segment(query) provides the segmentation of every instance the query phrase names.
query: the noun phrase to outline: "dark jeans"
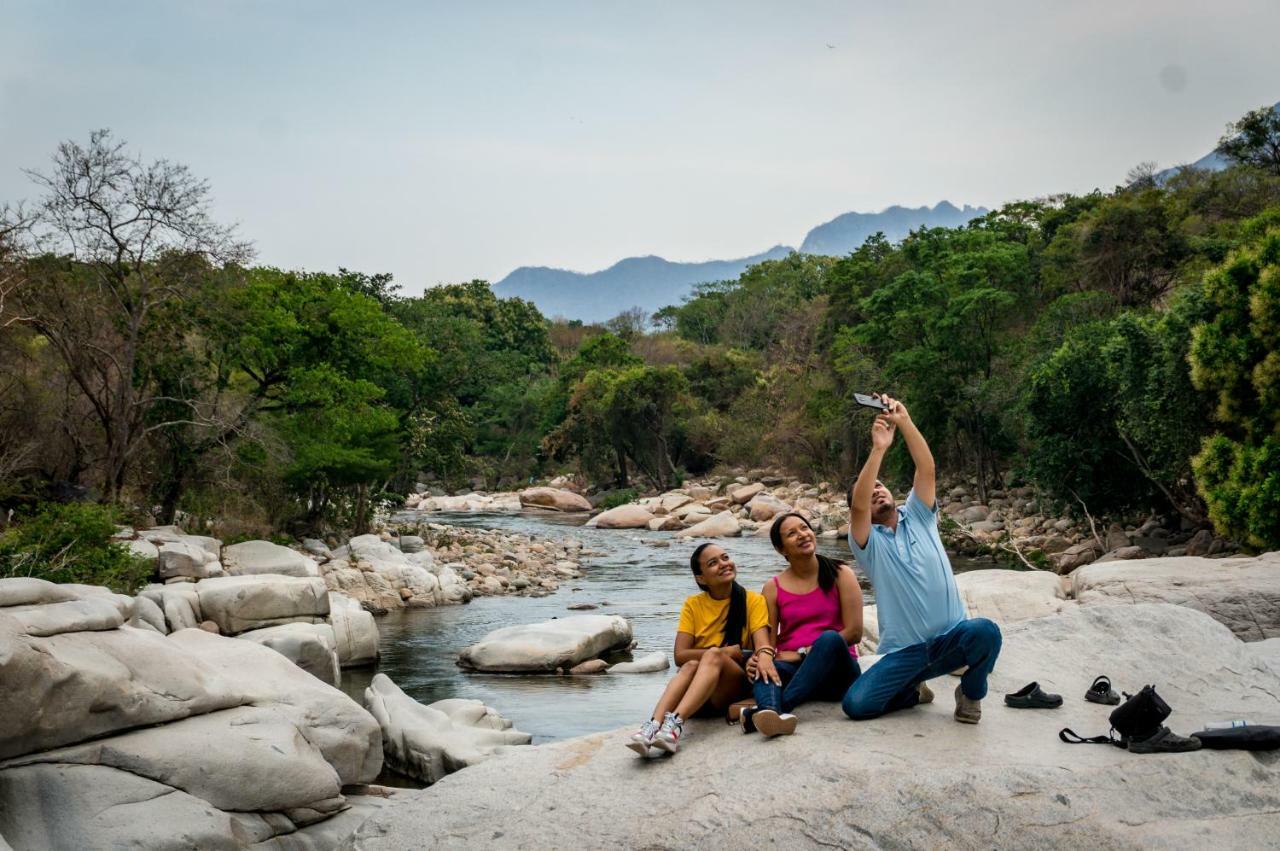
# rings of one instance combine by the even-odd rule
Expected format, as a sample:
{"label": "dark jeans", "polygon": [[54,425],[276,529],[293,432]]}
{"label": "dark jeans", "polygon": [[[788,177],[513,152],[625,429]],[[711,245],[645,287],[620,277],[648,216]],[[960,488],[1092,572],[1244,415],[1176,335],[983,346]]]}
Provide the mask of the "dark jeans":
{"label": "dark jeans", "polygon": [[878,661],[851,686],[843,699],[842,708],[849,717],[858,720],[874,718],[886,713],[913,706],[918,703],[918,685],[922,682],[968,666],[960,681],[960,689],[969,699],[980,700],[987,694],[987,679],[993,668],[1001,648],[1002,636],[997,625],[985,618],[964,620],[949,631],[928,641],[890,653]]}
{"label": "dark jeans", "polygon": [[810,651],[800,663],[794,663],[775,660],[775,666],[783,683],[782,687],[758,678],[752,687],[758,708],[787,712],[809,700],[839,701],[861,672],[857,662],[850,654],[848,645],[837,631],[826,631],[812,645]]}

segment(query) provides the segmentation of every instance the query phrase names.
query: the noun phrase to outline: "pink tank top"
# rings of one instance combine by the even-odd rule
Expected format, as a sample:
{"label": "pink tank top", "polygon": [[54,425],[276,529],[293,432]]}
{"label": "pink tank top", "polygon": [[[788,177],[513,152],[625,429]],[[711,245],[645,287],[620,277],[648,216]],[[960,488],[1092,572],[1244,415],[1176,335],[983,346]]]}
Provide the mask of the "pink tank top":
{"label": "pink tank top", "polygon": [[[825,592],[820,585],[812,591],[804,594],[797,594],[786,591],[775,579],[776,597],[779,614],[778,650],[797,650],[802,647],[810,646],[825,632],[830,630],[839,631],[843,628],[838,585],[834,584]],[[857,658],[856,647],[851,645],[849,651],[852,657]]]}

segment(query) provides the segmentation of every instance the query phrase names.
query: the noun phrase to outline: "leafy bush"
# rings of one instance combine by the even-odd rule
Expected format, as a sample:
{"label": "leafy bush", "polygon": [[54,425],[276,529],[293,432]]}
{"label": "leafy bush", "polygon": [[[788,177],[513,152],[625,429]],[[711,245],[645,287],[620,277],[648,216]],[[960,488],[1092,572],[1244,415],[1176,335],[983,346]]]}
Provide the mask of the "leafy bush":
{"label": "leafy bush", "polygon": [[602,510],[608,510],[635,501],[639,495],[636,489],[632,488],[627,488],[623,489],[619,489],[608,492],[596,507]]}
{"label": "leafy bush", "polygon": [[39,505],[34,513],[0,536],[0,577],[32,576],[53,582],[104,585],[118,592],[131,594],[149,579],[150,568],[144,561],[133,556],[126,547],[110,540],[115,528],[116,513],[113,507],[91,504],[47,504]]}

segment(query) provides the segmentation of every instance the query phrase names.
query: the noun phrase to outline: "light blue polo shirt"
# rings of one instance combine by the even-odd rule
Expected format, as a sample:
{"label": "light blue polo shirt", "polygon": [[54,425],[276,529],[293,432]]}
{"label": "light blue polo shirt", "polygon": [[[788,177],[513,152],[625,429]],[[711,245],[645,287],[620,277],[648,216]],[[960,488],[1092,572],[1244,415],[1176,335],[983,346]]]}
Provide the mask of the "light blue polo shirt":
{"label": "light blue polo shirt", "polygon": [[886,654],[925,642],[952,629],[967,617],[937,526],[937,508],[928,508],[911,490],[903,504],[897,508],[899,518],[896,532],[883,525],[873,523],[865,549],[858,546],[850,530],[849,545],[857,561],[872,582],[877,610],[880,639],[877,653]]}

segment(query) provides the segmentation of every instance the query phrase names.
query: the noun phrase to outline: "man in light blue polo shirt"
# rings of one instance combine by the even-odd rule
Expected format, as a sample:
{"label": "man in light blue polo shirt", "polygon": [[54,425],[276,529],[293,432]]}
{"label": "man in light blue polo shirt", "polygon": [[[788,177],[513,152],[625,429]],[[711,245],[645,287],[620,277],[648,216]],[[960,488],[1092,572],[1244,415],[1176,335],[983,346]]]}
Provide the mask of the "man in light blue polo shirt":
{"label": "man in light blue polo shirt", "polygon": [[[978,724],[989,678],[1003,641],[998,626],[985,618],[968,619],[937,526],[935,467],[930,449],[902,403],[882,395],[887,410],[872,423],[872,450],[850,493],[849,546],[874,588],[880,636],[878,651],[884,656],[853,683],[842,701],[844,712],[855,720],[867,719],[934,699],[925,681],[968,666],[956,690],[955,720],[963,723]],[[898,430],[903,436],[915,466],[913,487],[902,507],[896,506],[892,494],[878,479],[881,463]]]}

